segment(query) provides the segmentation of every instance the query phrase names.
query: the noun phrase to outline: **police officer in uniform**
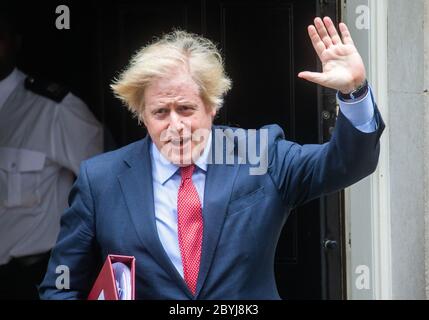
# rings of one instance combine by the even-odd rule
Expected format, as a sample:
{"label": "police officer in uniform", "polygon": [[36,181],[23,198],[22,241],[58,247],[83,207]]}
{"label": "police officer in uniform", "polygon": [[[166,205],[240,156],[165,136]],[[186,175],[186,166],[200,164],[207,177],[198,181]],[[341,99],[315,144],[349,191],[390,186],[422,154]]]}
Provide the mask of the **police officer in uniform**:
{"label": "police officer in uniform", "polygon": [[16,68],[16,58],[20,43],[20,37],[16,30],[12,15],[1,9],[0,16],[0,299],[38,299],[37,286],[43,278],[51,250],[55,243],[59,232],[61,214],[67,206],[67,198],[81,161],[103,151],[103,129],[84,103],[65,88],[57,84],[30,77]]}

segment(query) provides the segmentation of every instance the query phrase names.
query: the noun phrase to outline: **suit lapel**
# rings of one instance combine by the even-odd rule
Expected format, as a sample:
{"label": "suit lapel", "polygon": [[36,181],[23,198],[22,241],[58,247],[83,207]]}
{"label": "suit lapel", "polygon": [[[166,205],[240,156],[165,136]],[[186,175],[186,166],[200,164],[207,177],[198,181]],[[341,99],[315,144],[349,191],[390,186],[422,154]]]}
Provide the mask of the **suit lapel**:
{"label": "suit lapel", "polygon": [[[203,213],[204,225],[202,251],[199,275],[198,279],[196,297],[198,297],[206,279],[212,263],[224,222],[228,205],[230,201],[233,185],[239,168],[239,164],[233,164],[229,165],[221,164],[209,164],[207,168],[207,174],[205,183]],[[212,146],[211,151],[216,150],[214,146],[221,146],[225,155],[225,149],[223,143],[216,144],[216,140],[220,139],[213,133]],[[214,159],[214,155],[212,151],[209,158]],[[241,163],[241,158],[238,158],[237,162]]]}
{"label": "suit lapel", "polygon": [[118,176],[122,192],[138,236],[143,245],[151,254],[156,260],[160,266],[164,268],[186,293],[192,299],[192,295],[183,279],[177,271],[165,251],[159,238],[156,225],[154,205],[153,187],[151,161],[149,150],[151,140],[147,136],[138,147],[136,152],[132,153],[125,160],[129,167],[125,172]]}

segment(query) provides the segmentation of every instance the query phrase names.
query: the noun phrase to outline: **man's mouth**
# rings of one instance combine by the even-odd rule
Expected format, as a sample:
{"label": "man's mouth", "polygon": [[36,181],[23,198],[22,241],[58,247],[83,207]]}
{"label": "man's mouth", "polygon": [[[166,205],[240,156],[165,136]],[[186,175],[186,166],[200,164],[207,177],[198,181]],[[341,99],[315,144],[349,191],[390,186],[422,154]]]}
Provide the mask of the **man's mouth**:
{"label": "man's mouth", "polygon": [[172,139],[168,142],[170,143],[174,146],[179,147],[184,145],[188,143],[191,139],[192,138],[182,138],[178,139]]}

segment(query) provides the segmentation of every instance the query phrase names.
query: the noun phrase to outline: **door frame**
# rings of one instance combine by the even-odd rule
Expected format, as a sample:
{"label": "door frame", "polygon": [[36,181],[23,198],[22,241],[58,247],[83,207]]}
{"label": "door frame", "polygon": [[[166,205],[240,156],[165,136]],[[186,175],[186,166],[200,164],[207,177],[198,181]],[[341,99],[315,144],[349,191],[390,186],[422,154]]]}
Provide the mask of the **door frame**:
{"label": "door frame", "polygon": [[[374,174],[346,190],[346,213],[347,271],[347,293],[349,298],[354,300],[361,299],[392,299],[392,283],[390,201],[389,136],[386,132],[381,138],[381,147],[378,167]],[[359,51],[363,51],[363,58],[368,70],[368,78],[377,101],[378,107],[386,124],[387,132],[389,125],[388,95],[387,18],[388,4],[387,0],[342,0],[343,16],[348,25]],[[370,27],[367,31],[359,30],[355,22],[357,18],[362,12],[358,6],[367,6],[369,15]],[[369,286],[363,288],[359,283],[365,269],[369,277]]]}
{"label": "door frame", "polygon": [[[320,245],[321,255],[321,263],[322,299],[331,300],[342,300],[347,298],[347,277],[346,273],[347,269],[345,234],[345,217],[344,190],[330,195],[320,198],[320,229],[321,241]],[[332,135],[338,113],[337,92],[331,89],[318,86],[318,103],[319,125],[319,143],[324,143],[329,141]],[[342,2],[339,0],[319,0],[317,3],[317,16],[323,17],[328,16],[332,18],[337,24],[340,21],[342,12]],[[321,70],[320,60],[318,62],[319,69]]]}

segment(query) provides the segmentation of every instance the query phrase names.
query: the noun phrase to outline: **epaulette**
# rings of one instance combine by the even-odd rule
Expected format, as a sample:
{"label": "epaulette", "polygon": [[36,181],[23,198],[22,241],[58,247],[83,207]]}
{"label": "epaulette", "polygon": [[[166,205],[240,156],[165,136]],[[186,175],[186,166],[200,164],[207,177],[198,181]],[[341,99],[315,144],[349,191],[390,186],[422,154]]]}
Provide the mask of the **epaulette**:
{"label": "epaulette", "polygon": [[61,102],[70,91],[67,87],[54,82],[47,81],[43,79],[37,79],[30,76],[25,79],[25,88],[35,93],[53,100],[58,103]]}

